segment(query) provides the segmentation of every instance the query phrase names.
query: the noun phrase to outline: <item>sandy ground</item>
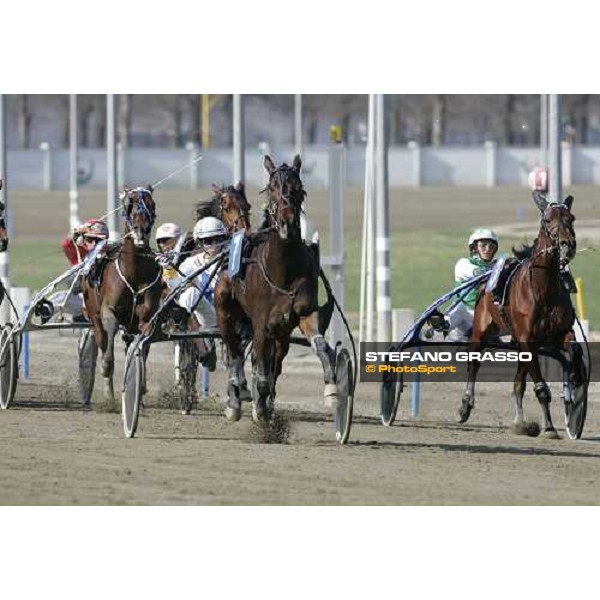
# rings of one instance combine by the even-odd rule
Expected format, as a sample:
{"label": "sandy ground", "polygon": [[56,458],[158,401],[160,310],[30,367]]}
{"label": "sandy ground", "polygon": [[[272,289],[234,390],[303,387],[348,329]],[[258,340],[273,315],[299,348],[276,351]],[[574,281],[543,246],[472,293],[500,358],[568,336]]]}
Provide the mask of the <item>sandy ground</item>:
{"label": "sandy ground", "polygon": [[[428,384],[422,386],[420,419],[411,419],[409,397],[403,399],[397,424],[385,429],[378,421],[378,387],[374,384],[360,384],[357,389],[354,423],[349,444],[343,448],[334,441],[333,422],[322,406],[320,363],[305,348],[296,347],[278,384],[279,444],[253,425],[248,411],[240,422],[231,424],[221,414],[225,376],[221,365],[211,379],[211,399],[186,418],[168,404],[173,380],[170,344],[155,344],[149,360],[149,390],[135,439],[125,439],[118,412],[111,412],[98,394],[92,412],[79,409],[76,382],[76,335],[45,332],[31,335],[31,380],[19,383],[13,407],[0,413],[0,504],[23,505],[126,505],[217,504],[256,505],[404,504],[415,505],[532,505],[599,504],[600,498],[597,483],[600,477],[600,384],[592,384],[587,424],[582,441],[565,440],[558,388],[554,387],[553,417],[563,439],[554,441],[517,436],[509,431],[511,409],[508,384],[480,384],[476,410],[465,427],[453,423],[463,384]],[[538,405],[530,389],[526,397],[526,415],[539,419]],[[120,369],[116,381],[120,389]]]}
{"label": "sandy ground", "polygon": [[[558,386],[553,385],[553,417],[563,439],[554,441],[516,436],[509,431],[512,414],[509,384],[479,384],[477,407],[467,426],[458,426],[453,421],[462,393],[462,384],[423,384],[419,420],[412,419],[407,393],[394,426],[386,429],[378,422],[378,385],[358,384],[355,401],[355,420],[348,446],[340,447],[334,440],[333,422],[322,406],[322,377],[318,361],[305,349],[297,347],[287,360],[278,386],[279,444],[252,425],[249,413],[239,423],[229,424],[221,414],[225,375],[221,366],[211,379],[212,399],[188,417],[181,416],[169,400],[173,386],[172,351],[170,344],[159,344],[152,349],[149,368],[149,390],[135,439],[124,439],[119,413],[106,406],[99,395],[94,400],[94,411],[82,412],[77,401],[77,336],[45,332],[31,334],[31,380],[19,383],[13,408],[0,412],[0,504],[39,505],[275,504],[280,505],[378,504],[477,505],[599,504],[600,454],[600,384],[592,384],[584,439],[576,442],[565,439]],[[522,190],[439,189],[395,191],[391,220],[393,227],[431,227],[441,219],[447,228],[476,225],[485,214],[487,221],[500,223],[513,221],[517,205],[528,200]],[[67,192],[38,193],[14,192],[15,233],[17,237],[59,239],[67,224]],[[168,191],[161,195],[161,220],[189,218],[192,202],[203,193]],[[347,235],[357,235],[361,226],[356,216],[361,204],[361,190],[351,190],[346,207]],[[311,217],[322,228],[328,221],[327,195],[310,192]],[[106,203],[104,191],[82,193],[82,215],[101,214]],[[577,194],[578,217],[587,219],[597,216],[590,189]],[[538,403],[529,388],[525,401],[527,416],[539,419]],[[536,219],[535,209],[525,203],[524,221]],[[121,351],[115,386],[120,390],[123,356]],[[484,192],[496,200],[483,206]]]}

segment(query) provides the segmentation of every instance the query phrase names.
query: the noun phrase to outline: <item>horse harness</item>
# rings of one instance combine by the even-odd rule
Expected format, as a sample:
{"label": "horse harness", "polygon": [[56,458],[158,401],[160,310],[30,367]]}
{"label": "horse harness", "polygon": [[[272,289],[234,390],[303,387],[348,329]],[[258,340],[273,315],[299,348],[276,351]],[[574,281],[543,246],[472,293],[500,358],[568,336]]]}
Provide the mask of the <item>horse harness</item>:
{"label": "horse harness", "polygon": [[149,209],[144,200],[144,192],[152,196],[152,193],[147,189],[142,187],[138,187],[133,190],[132,191],[137,193],[137,203],[130,215],[129,206],[131,200],[129,197],[130,192],[126,194],[127,204],[123,203],[123,216],[128,227],[131,231],[134,227],[131,217],[133,215],[145,213],[149,218],[152,224],[154,220],[154,213]]}
{"label": "horse harness", "polygon": [[[301,283],[297,282],[295,286],[290,290],[282,288],[274,283],[269,274],[259,245],[265,241],[265,236],[271,231],[276,231],[276,227],[271,227],[258,231],[251,237],[245,240],[245,249],[242,251],[247,255],[242,257],[241,261],[242,265],[256,264],[262,276],[270,288],[281,295],[285,295],[288,299],[287,311],[283,315],[284,322],[288,324],[291,313],[293,304],[298,294]],[[242,273],[235,276],[243,294],[246,287],[244,280],[245,274],[245,267]],[[258,257],[252,257],[248,256],[254,247],[258,247]]]}

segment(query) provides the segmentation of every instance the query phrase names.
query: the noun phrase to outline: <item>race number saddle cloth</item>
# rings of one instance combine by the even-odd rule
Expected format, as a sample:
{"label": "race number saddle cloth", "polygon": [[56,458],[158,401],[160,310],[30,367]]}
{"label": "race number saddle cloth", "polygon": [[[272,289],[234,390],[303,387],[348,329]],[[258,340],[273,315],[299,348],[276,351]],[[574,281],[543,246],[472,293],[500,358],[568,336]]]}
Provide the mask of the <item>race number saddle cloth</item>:
{"label": "race number saddle cloth", "polygon": [[487,281],[485,288],[486,293],[492,292],[495,301],[498,305],[501,312],[508,300],[508,290],[510,282],[520,262],[516,257],[503,257],[496,262]]}

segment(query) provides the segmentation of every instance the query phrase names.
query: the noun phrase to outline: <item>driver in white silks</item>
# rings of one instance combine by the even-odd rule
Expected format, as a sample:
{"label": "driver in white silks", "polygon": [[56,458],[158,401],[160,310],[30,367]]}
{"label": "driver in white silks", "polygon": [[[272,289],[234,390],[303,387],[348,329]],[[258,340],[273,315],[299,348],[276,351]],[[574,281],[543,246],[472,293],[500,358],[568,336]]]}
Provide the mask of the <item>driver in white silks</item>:
{"label": "driver in white silks", "polygon": [[[214,264],[191,280],[190,284],[182,291],[177,300],[179,306],[185,308],[189,315],[193,314],[201,329],[215,329],[217,325],[216,311],[214,304],[214,291],[217,281],[217,264]],[[181,276],[185,277],[189,276],[208,263],[222,251],[228,240],[228,233],[224,224],[217,218],[210,216],[198,221],[193,230],[193,238],[200,251],[186,259],[180,265],[178,270]],[[204,340],[206,350],[211,356],[207,362],[208,366],[213,369],[216,362],[216,351],[213,339]],[[208,287],[201,296],[201,292],[209,281]]]}
{"label": "driver in white silks", "polygon": [[[490,229],[481,228],[474,231],[469,238],[468,246],[471,256],[459,259],[455,266],[455,286],[461,285],[470,279],[491,269],[496,262],[494,258],[498,249],[498,238],[494,231]],[[473,325],[474,310],[479,291],[479,286],[475,286],[445,317],[449,331],[446,341],[460,342],[467,341]]]}

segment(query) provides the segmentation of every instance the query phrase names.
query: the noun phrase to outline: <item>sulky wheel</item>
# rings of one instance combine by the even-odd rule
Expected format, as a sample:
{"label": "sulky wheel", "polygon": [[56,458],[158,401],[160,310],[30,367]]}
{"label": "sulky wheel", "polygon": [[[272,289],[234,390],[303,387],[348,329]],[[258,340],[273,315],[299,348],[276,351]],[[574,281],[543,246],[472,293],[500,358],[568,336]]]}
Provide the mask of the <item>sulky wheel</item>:
{"label": "sulky wheel", "polygon": [[403,374],[396,375],[385,374],[384,379],[380,387],[380,418],[384,426],[391,426],[395,421],[400,400],[404,385],[403,382]]}
{"label": "sulky wheel", "polygon": [[335,414],[335,431],[336,439],[339,443],[344,444],[348,441],[352,424],[354,389],[355,387],[353,365],[348,350],[343,348],[337,353],[336,360],[336,382],[338,393],[338,403]]}
{"label": "sulky wheel", "polygon": [[183,340],[180,342],[179,363],[179,371],[180,373],[178,385],[180,397],[180,406],[182,414],[190,415],[194,402],[197,398],[197,376],[199,360],[199,354],[196,343],[192,340]]}
{"label": "sulky wheel", "polygon": [[587,411],[588,392],[589,380],[589,365],[587,365],[583,353],[582,345],[578,343],[572,344],[570,352],[571,356],[569,376],[570,390],[570,401],[565,402],[565,421],[567,433],[570,439],[580,439],[583,432]]}
{"label": "sulky wheel", "polygon": [[79,386],[81,399],[83,407],[89,407],[91,403],[91,398],[94,387],[96,366],[98,353],[98,349],[93,331],[92,329],[88,329],[83,332],[80,338],[78,349],[79,359]]}
{"label": "sulky wheel", "polygon": [[0,407],[6,410],[10,405],[15,395],[18,373],[18,348],[19,342],[12,333],[12,325],[8,322],[2,329],[0,336]]}
{"label": "sulky wheel", "polygon": [[136,432],[143,389],[144,375],[144,362],[143,353],[138,340],[132,342],[128,349],[126,360],[123,391],[122,396],[122,418],[124,430],[126,437],[130,438],[134,436]]}

